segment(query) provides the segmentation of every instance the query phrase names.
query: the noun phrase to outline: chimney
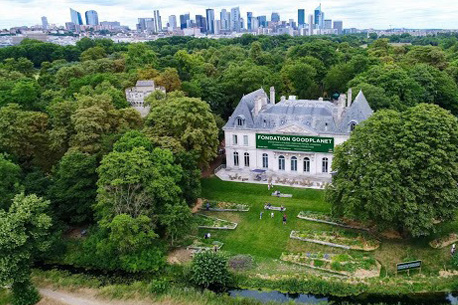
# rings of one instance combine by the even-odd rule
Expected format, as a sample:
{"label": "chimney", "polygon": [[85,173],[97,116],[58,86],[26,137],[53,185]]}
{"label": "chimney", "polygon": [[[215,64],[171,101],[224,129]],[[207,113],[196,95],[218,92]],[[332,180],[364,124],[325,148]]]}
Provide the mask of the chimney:
{"label": "chimney", "polygon": [[347,98],[347,108],[351,106],[352,102],[352,89],[350,88],[348,89]]}
{"label": "chimney", "polygon": [[271,88],[270,86],[270,102],[271,104],[275,104],[276,100],[275,102],[275,89],[273,85]]}
{"label": "chimney", "polygon": [[323,101],[323,97],[319,97],[318,101],[322,102]]}
{"label": "chimney", "polygon": [[346,102],[346,96],[345,94],[341,94],[338,100],[337,105],[337,120],[340,121],[342,117],[345,108]]}
{"label": "chimney", "polygon": [[267,105],[267,97],[265,96],[258,96],[255,98],[254,105],[254,115],[257,116],[261,110],[263,106]]}
{"label": "chimney", "polygon": [[279,101],[285,101],[286,99],[286,97],[285,96],[281,96],[281,100]]}
{"label": "chimney", "polygon": [[288,99],[291,100],[296,100],[296,96],[294,95],[290,95]]}

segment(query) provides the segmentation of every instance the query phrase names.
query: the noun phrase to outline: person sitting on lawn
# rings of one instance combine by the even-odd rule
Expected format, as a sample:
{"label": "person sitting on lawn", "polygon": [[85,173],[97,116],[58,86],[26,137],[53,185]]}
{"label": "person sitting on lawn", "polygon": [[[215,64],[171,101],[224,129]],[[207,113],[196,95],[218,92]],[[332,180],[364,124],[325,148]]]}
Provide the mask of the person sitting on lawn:
{"label": "person sitting on lawn", "polygon": [[271,218],[275,217],[274,216],[274,212],[271,212]]}
{"label": "person sitting on lawn", "polygon": [[260,219],[262,219],[263,211],[261,211],[260,214]]}
{"label": "person sitting on lawn", "polygon": [[287,219],[287,217],[285,213],[283,216],[283,224],[286,225]]}
{"label": "person sitting on lawn", "polygon": [[281,211],[283,212],[284,211],[284,207],[285,206],[281,205],[280,210]]}

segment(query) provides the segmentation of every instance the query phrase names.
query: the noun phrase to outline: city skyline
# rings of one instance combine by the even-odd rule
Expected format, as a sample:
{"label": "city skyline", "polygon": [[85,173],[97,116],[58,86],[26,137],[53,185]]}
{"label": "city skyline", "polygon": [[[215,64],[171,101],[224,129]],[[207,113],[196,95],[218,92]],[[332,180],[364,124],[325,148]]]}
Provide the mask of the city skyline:
{"label": "city skyline", "polygon": [[[247,12],[253,12],[254,16],[267,15],[269,20],[272,12],[279,12],[281,20],[298,19],[298,9],[305,9],[305,18],[314,12],[320,1],[303,1],[298,3],[294,1],[270,2],[254,0],[249,3],[231,2],[224,0],[214,2],[199,0],[193,1],[173,0],[166,3],[155,1],[139,0],[134,3],[124,0],[78,0],[59,1],[55,0],[0,0],[0,28],[7,28],[24,25],[31,26],[41,23],[41,16],[46,16],[49,23],[62,25],[69,21],[68,14],[68,6],[80,12],[94,10],[98,12],[100,21],[117,21],[134,28],[139,18],[146,18],[153,17],[153,10],[160,10],[162,16],[166,18],[170,15],[178,16],[189,12],[192,16],[199,15],[206,16],[206,9],[215,9],[215,19],[224,7],[229,11],[235,7],[240,7],[240,16],[245,17]],[[334,1],[321,1],[322,6],[326,14],[325,19],[343,20],[346,27],[386,29],[391,28],[429,28],[454,29],[458,27],[453,17],[458,13],[458,6],[450,0],[444,0],[439,7],[424,0],[415,1],[410,0],[400,3],[390,0],[384,2],[380,1],[357,0],[351,1],[343,0],[338,3]]]}

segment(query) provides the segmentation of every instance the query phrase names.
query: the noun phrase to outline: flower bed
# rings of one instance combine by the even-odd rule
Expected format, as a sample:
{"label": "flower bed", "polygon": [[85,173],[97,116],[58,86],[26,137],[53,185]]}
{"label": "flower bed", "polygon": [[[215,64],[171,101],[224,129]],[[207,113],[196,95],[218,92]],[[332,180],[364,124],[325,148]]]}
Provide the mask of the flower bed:
{"label": "flower bed", "polygon": [[450,234],[436,239],[430,242],[429,244],[432,248],[439,249],[443,248],[452,244],[458,241],[458,235],[455,233],[450,233]]}
{"label": "flower bed", "polygon": [[291,231],[290,238],[324,245],[339,248],[366,251],[371,251],[375,250],[380,246],[380,242],[367,234],[347,231],[342,230],[326,231]]}
{"label": "flower bed", "polygon": [[205,215],[199,214],[197,215],[198,219],[198,227],[200,228],[213,229],[224,229],[228,230],[236,228],[238,224],[236,223],[225,220],[207,216]]}
{"label": "flower bed", "polygon": [[188,249],[193,250],[194,253],[199,253],[203,251],[215,250],[215,246],[218,250],[221,249],[224,244],[224,243],[217,241],[213,241],[202,239],[204,240],[197,240],[193,242],[193,244],[187,247]]}
{"label": "flower bed", "polygon": [[363,227],[350,225],[338,219],[334,218],[327,214],[318,212],[310,211],[301,211],[298,215],[297,217],[301,219],[333,225],[351,229],[364,230],[368,231],[368,229]]}
{"label": "flower bed", "polygon": [[368,277],[379,277],[381,265],[371,256],[364,254],[338,254],[310,253],[290,254],[292,253],[282,253],[281,260],[328,272],[334,273],[346,276],[361,277],[367,278]]}
{"label": "flower bed", "polygon": [[232,203],[228,202],[221,202],[204,200],[203,204],[201,208],[203,210],[207,210],[207,204],[208,202],[209,206],[208,210],[213,211],[235,211],[246,212],[250,210],[249,205],[245,204]]}

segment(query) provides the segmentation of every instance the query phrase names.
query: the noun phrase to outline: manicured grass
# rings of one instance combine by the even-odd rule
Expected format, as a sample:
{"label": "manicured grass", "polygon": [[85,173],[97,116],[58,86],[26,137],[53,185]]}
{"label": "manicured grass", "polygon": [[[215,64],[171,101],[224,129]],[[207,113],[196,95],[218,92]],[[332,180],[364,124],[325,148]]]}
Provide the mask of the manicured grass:
{"label": "manicured grass", "polygon": [[[334,227],[325,224],[315,223],[303,220],[297,218],[298,213],[304,210],[329,213],[331,206],[324,199],[324,191],[320,190],[284,187],[273,188],[279,190],[283,193],[293,194],[293,198],[279,198],[271,196],[272,190],[268,190],[266,185],[222,181],[217,178],[202,179],[203,197],[211,200],[215,200],[249,204],[251,208],[249,212],[240,213],[236,212],[206,212],[205,214],[219,217],[239,224],[236,230],[228,232],[212,232],[212,238],[225,243],[224,250],[232,254],[250,254],[256,257],[257,261],[265,262],[280,258],[282,252],[339,253],[353,253],[350,251],[289,239],[290,231],[295,230],[328,230]],[[438,236],[454,231],[458,231],[458,221],[439,226],[438,233],[433,236],[425,238],[403,240],[383,239],[380,248],[373,252],[374,257],[382,263],[382,276],[395,274],[396,263],[419,259],[423,261],[422,273],[427,274],[435,274],[444,269],[451,270],[449,248],[433,249],[428,245],[429,241]],[[276,206],[283,205],[287,209],[285,213],[288,218],[287,225],[282,224],[282,213],[275,211],[274,218],[270,218],[271,211],[264,210],[264,205],[267,201]],[[259,219],[260,211],[264,211],[263,218]],[[198,233],[203,236],[206,230],[202,229]],[[272,267],[276,263],[270,263]]]}

